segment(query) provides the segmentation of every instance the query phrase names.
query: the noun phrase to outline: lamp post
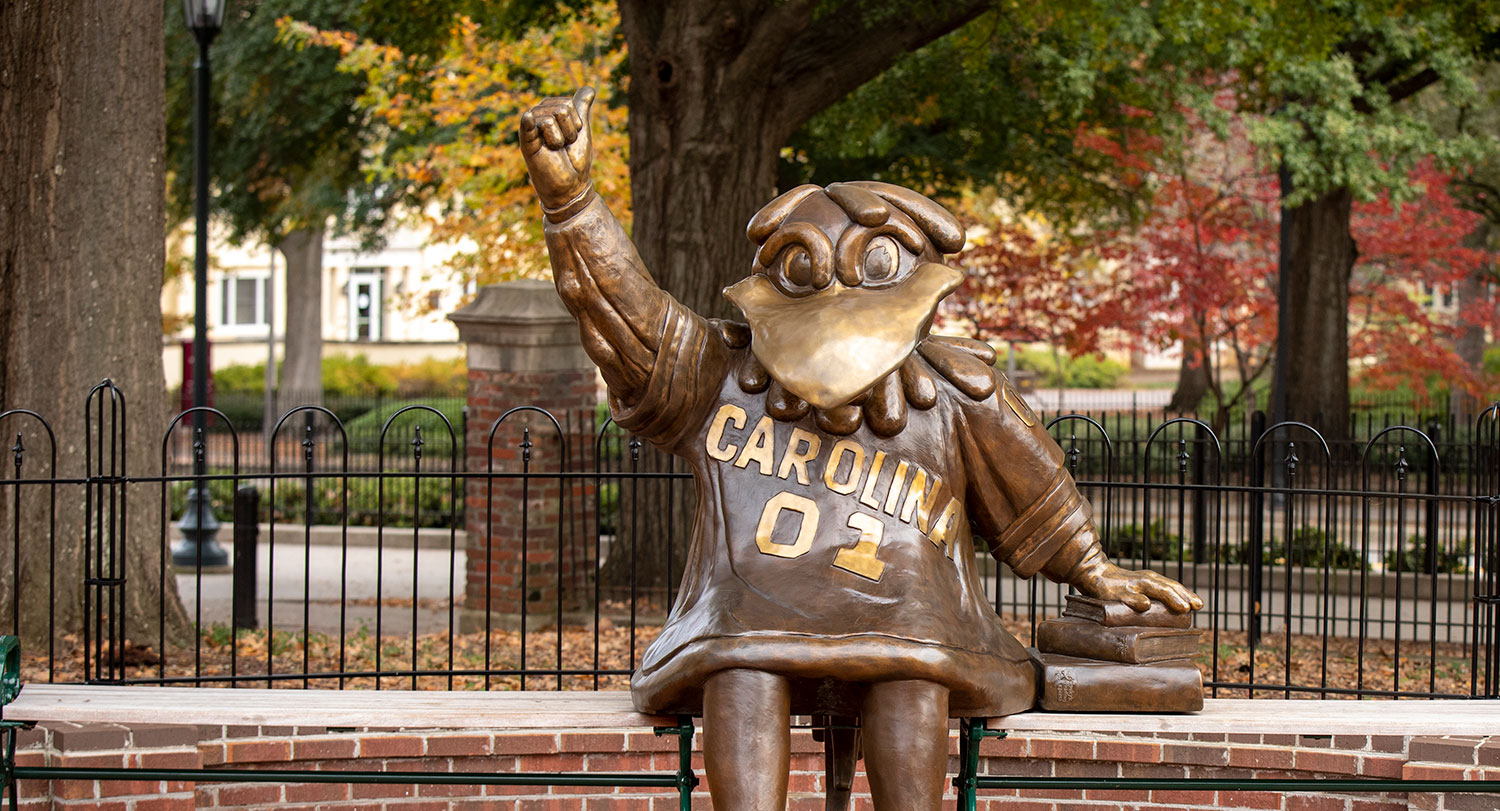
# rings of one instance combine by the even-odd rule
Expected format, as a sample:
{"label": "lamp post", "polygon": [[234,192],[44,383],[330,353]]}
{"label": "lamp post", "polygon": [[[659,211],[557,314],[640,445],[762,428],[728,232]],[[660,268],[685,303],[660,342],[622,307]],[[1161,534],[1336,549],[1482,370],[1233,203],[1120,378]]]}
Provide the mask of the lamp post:
{"label": "lamp post", "polygon": [[[199,47],[195,70],[194,149],[195,196],[194,329],[192,364],[192,403],[195,408],[206,406],[210,374],[207,337],[208,297],[207,293],[209,190],[209,111],[211,96],[210,44],[221,29],[227,0],[184,0],[185,23],[193,33]],[[223,566],[228,564],[228,554],[209,536],[205,543],[201,535],[189,534],[172,549],[173,563],[179,566]],[[202,525],[213,518],[208,494],[201,481],[195,493],[190,493],[188,504],[197,511],[195,524]],[[195,412],[193,422],[195,444],[204,441],[204,413]],[[202,477],[204,471],[204,453],[202,447],[195,449],[195,475]]]}

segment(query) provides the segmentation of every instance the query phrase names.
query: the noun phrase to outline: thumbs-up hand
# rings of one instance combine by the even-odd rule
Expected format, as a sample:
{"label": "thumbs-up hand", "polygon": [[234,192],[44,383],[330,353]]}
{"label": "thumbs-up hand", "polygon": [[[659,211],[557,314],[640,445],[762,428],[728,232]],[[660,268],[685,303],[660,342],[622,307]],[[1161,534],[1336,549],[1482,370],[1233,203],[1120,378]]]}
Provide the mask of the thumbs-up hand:
{"label": "thumbs-up hand", "polygon": [[532,183],[545,210],[556,211],[576,201],[589,189],[592,152],[590,126],[591,110],[596,94],[592,87],[584,86],[572,98],[560,97],[547,98],[521,116],[519,138]]}

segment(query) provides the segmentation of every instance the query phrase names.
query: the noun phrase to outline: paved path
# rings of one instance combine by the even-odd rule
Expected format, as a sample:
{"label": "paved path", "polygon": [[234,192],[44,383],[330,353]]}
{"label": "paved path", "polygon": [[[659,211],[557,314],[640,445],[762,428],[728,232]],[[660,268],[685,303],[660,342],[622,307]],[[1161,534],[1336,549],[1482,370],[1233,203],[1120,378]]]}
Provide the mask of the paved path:
{"label": "paved path", "polygon": [[[263,542],[258,546],[257,613],[263,628],[268,605],[275,604],[275,628],[300,631],[304,623],[304,595],[308,606],[307,623],[312,631],[338,632],[341,596],[348,604],[344,620],[351,630],[365,623],[373,632],[376,622],[376,596],[383,597],[380,617],[382,634],[410,633],[412,625],[412,597],[417,596],[417,623],[419,634],[447,629],[450,580],[461,604],[465,574],[463,549],[451,561],[449,549],[421,548],[413,555],[409,535],[402,544],[388,537],[383,556],[376,547],[350,546],[346,565],[337,545],[304,544],[300,536],[292,540],[277,539],[274,562],[276,577],[270,577],[272,560],[270,544]],[[232,575],[226,572],[202,575],[202,623],[229,623],[232,597]],[[178,590],[191,617],[197,610],[198,581],[194,573],[177,573]]]}
{"label": "paved path", "polygon": [[1168,389],[1036,389],[1023,394],[1033,410],[1055,414],[1060,413],[1132,410],[1159,410],[1165,407],[1173,392]]}

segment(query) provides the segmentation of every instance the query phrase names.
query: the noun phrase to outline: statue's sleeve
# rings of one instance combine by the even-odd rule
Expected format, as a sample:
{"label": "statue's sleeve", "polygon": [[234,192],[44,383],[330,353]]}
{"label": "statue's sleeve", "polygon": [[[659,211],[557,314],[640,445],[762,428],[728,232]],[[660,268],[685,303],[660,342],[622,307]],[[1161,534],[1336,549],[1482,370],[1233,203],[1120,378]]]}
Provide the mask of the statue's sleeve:
{"label": "statue's sleeve", "polygon": [[1093,553],[1102,554],[1090,507],[1063,463],[1063,453],[1003,373],[995,372],[998,378],[994,394],[983,401],[965,403],[959,434],[969,476],[966,509],[977,533],[989,541],[991,553],[1021,577],[1029,578],[1040,572],[1058,582],[1069,582],[1078,564]]}
{"label": "statue's sleeve", "polygon": [[586,351],[598,366],[609,389],[611,409],[621,427],[669,451],[699,424],[712,404],[728,364],[729,350],[706,320],[686,308],[656,285],[620,224],[596,194],[588,202],[557,222],[549,215],[544,228],[556,286],[565,305],[578,322]]}

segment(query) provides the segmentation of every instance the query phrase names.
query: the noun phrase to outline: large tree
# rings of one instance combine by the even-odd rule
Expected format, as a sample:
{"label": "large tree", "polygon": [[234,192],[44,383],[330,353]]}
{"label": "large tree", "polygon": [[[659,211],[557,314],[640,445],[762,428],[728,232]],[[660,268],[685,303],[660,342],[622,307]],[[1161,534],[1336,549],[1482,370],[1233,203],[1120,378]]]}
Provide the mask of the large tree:
{"label": "large tree", "polygon": [[[129,428],[118,473],[156,475],[165,413],[159,300],[163,265],[163,59],[161,7],[153,3],[119,3],[112,0],[47,0],[0,5],[0,216],[0,410],[30,408],[45,417],[56,437],[55,450],[34,419],[7,416],[0,428],[26,450],[20,457],[22,479],[48,478],[50,452],[56,450],[58,478],[82,478],[85,472],[84,398],[91,388],[108,377],[125,395]],[[20,600],[23,638],[33,650],[45,650],[47,612],[54,612],[61,632],[79,633],[83,614],[84,493],[77,485],[60,485],[53,524],[47,486],[29,485],[14,505],[16,486],[0,487],[0,525],[8,539],[16,529],[22,544],[19,564],[7,542],[0,552],[0,625],[9,629],[12,607]],[[172,578],[160,579],[161,537],[153,489],[130,489],[130,509],[102,528],[115,527],[124,544],[117,572],[124,577],[125,635],[138,643],[156,638],[158,598],[165,597],[167,631],[174,637],[186,627]],[[49,559],[49,542],[56,542],[56,559]],[[57,589],[49,602],[48,583]]]}
{"label": "large tree", "polygon": [[1349,0],[1306,7],[1296,23],[1256,31],[1225,32],[1235,47],[1225,48],[1225,68],[1238,72],[1242,109],[1260,117],[1250,136],[1279,165],[1282,202],[1278,305],[1278,333],[1273,392],[1274,417],[1309,422],[1330,438],[1344,438],[1349,432],[1349,282],[1360,250],[1350,230],[1352,205],[1390,190],[1401,200],[1420,191],[1406,181],[1416,163],[1431,154],[1452,165],[1494,149],[1494,133],[1480,137],[1440,132],[1427,108],[1410,102],[1419,92],[1441,86],[1446,101],[1471,99],[1477,64],[1496,55],[1498,7],[1492,1],[1399,3],[1382,0]]}

